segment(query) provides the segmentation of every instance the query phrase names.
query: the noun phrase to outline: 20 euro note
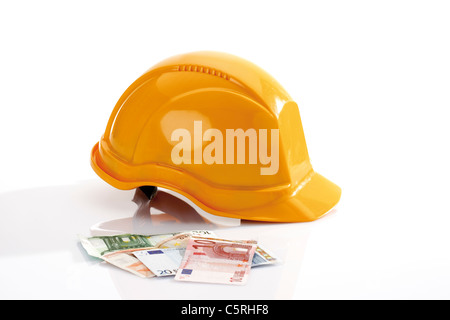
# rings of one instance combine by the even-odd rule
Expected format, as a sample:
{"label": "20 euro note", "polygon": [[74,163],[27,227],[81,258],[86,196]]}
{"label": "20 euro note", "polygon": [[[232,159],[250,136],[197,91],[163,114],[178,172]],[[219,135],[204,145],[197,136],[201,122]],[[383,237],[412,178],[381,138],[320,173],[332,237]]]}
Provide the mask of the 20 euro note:
{"label": "20 euro note", "polygon": [[133,255],[138,259],[155,275],[159,277],[170,276],[175,276],[177,272],[185,253],[186,248],[166,248],[164,249],[158,249],[142,250],[133,252]]}
{"label": "20 euro note", "polygon": [[[191,232],[186,232],[175,235],[160,242],[154,247],[143,250],[140,248],[135,248],[124,250],[110,252],[102,255],[101,258],[107,262],[129,272],[144,278],[148,278],[156,276],[175,275],[176,271],[182,258],[187,243],[187,239],[191,236]],[[158,259],[154,259],[155,266],[152,264],[145,264],[140,257],[144,254],[156,253],[163,253],[159,248],[165,247],[164,254]],[[175,255],[176,261],[179,263],[174,266],[169,263],[174,261],[163,257],[168,256],[172,256]],[[160,259],[164,260],[157,264]],[[179,250],[183,250],[180,254]],[[164,268],[160,267],[164,264]]]}
{"label": "20 euro note", "polygon": [[154,245],[155,249],[149,248],[147,250],[137,249],[130,249],[123,251],[113,252],[105,254],[101,257],[106,261],[120,268],[128,271],[142,277],[165,276],[174,276],[180,264],[186,248],[189,239],[192,235],[201,236],[211,236],[215,235],[213,232],[205,230],[194,230],[187,232],[183,232],[167,237],[159,237],[160,241]]}
{"label": "20 euro note", "polygon": [[175,277],[176,280],[183,281],[203,282],[229,284],[245,284],[248,278],[251,266],[251,262],[256,249],[256,244],[252,243],[232,242],[213,239],[209,239],[190,237],[185,254]]}

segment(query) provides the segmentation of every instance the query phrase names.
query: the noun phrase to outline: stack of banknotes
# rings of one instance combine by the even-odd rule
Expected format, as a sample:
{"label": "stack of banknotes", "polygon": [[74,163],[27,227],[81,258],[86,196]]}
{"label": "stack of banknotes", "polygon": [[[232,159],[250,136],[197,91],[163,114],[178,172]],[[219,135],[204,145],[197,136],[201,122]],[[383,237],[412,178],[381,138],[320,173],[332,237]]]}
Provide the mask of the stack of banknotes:
{"label": "stack of banknotes", "polygon": [[78,236],[83,247],[89,255],[99,258],[113,265],[143,278],[174,276],[175,280],[182,281],[204,282],[242,285],[246,283],[252,267],[277,263],[279,260],[253,240],[239,240],[221,239],[214,232],[206,230],[194,230],[185,232],[150,235],[124,234],[110,236],[98,236],[92,237]]}

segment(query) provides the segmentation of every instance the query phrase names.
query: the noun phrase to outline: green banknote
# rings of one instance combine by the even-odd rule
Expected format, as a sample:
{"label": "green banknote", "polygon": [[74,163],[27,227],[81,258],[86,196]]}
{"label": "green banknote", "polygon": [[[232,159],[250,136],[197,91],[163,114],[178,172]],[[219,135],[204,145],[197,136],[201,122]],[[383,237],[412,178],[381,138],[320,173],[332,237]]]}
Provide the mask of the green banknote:
{"label": "green banknote", "polygon": [[[105,254],[113,252],[135,249],[156,247],[160,243],[178,234],[185,233],[185,232],[177,232],[175,233],[171,233],[150,235],[130,234],[122,234],[110,236],[101,236],[87,237],[79,235],[80,242],[88,254],[95,257],[100,258]],[[186,232],[193,235],[206,236],[214,236],[213,232],[206,230],[194,230]]]}

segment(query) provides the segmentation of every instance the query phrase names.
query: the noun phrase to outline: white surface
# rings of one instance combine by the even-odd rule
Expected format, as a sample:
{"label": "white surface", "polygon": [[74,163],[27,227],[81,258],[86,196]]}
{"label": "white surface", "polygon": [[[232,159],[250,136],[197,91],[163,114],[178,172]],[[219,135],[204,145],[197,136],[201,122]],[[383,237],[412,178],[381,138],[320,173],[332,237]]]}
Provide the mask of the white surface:
{"label": "white surface", "polygon": [[[147,2],[85,1],[22,1],[0,3],[1,46],[0,55],[1,116],[0,120],[1,166],[0,195],[0,298],[87,299],[223,298],[272,299],[446,299],[450,298],[449,168],[450,70],[450,4],[445,1],[316,1],[303,2],[229,1],[225,3],[206,1]],[[114,105],[121,94],[138,76],[158,61],[174,54],[203,49],[225,51],[251,60],[271,73],[298,102],[313,168],[342,187],[344,195],[335,212],[313,223],[295,224],[242,223],[239,227],[213,229],[224,237],[245,238],[254,237],[281,257],[284,264],[253,269],[247,286],[235,287],[177,282],[170,278],[144,280],[93,259],[85,254],[77,241],[77,234],[100,234],[123,231],[155,231],[203,226],[214,228],[181,203],[161,193],[160,204],[178,218],[162,214],[150,217],[137,210],[132,191],[115,190],[96,177],[89,165],[90,149],[102,134]]]}

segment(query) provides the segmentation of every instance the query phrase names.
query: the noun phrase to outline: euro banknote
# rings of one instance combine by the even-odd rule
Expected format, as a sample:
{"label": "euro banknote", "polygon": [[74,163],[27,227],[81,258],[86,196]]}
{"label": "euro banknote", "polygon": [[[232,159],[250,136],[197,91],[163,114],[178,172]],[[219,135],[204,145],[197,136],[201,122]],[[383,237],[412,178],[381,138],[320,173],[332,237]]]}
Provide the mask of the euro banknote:
{"label": "euro banknote", "polygon": [[150,235],[125,234],[110,236],[104,236],[90,237],[78,236],[83,247],[89,255],[99,258],[119,268],[127,271],[144,278],[150,278],[156,276],[149,268],[133,255],[133,252],[144,248],[148,249],[157,248],[164,245],[164,248],[178,247],[182,246],[186,247],[186,241],[191,235],[202,236],[215,236],[215,233],[207,230],[193,230],[184,232]]}
{"label": "euro banknote", "polygon": [[[173,270],[177,270],[181,263],[186,250],[185,249],[190,236],[181,235],[175,236],[169,241],[165,243],[157,249],[143,250],[133,250],[130,254],[134,255],[139,260],[150,270],[157,276],[174,276],[176,272],[170,272]],[[278,263],[279,259],[268,250],[261,245],[257,244],[254,256],[253,255],[251,266],[252,268],[258,266]],[[241,242],[237,240],[230,240],[220,239],[222,241]],[[178,239],[183,238],[182,242]],[[213,238],[204,238],[207,239],[215,239]],[[246,241],[250,243],[254,241]],[[166,246],[170,244],[170,247]]]}
{"label": "euro banknote", "polygon": [[121,269],[125,270],[143,278],[150,278],[156,275],[144,264],[132,254],[129,252],[112,252],[103,255],[102,258],[105,261]]}
{"label": "euro banknote", "polygon": [[[189,238],[194,235],[198,235],[191,232],[183,232],[175,235],[171,237],[169,237],[157,243],[156,248],[166,249],[167,248],[186,248]],[[208,232],[208,236],[212,236],[212,233]],[[205,232],[204,234],[203,232],[202,236],[206,236]]]}
{"label": "euro banknote", "polygon": [[83,247],[89,255],[99,258],[108,253],[132,249],[138,249],[158,247],[162,244],[166,244],[166,248],[176,244],[176,242],[170,243],[167,242],[175,236],[182,234],[189,238],[190,235],[203,236],[215,236],[214,232],[207,230],[192,230],[190,231],[150,235],[130,234],[124,234],[109,236],[101,236],[87,237],[79,235],[79,239]]}
{"label": "euro banknote", "polygon": [[[202,238],[208,240],[213,240],[225,242],[245,243],[250,244],[255,244],[257,245],[255,253],[252,260],[252,267],[270,264],[274,264],[279,262],[279,258],[278,258],[266,248],[259,244],[258,244],[256,240],[244,240],[224,239],[215,237],[211,237],[204,234],[203,233]],[[195,237],[198,235],[188,235],[187,237],[183,237],[183,235],[177,235],[171,238],[174,239],[179,236],[183,238],[183,242],[179,245],[184,248],[187,246],[187,243],[191,237]],[[172,248],[176,248],[177,246],[171,243],[171,239],[167,239],[167,242],[171,244],[169,247]],[[163,241],[159,247],[161,248],[165,248],[165,244]]]}
{"label": "euro banknote", "polygon": [[186,248],[185,254],[176,274],[175,279],[181,281],[206,282],[211,283],[234,284],[245,284],[248,278],[253,257],[256,250],[256,243],[250,243],[223,241],[215,239],[210,239],[191,237]]}
{"label": "euro banknote", "polygon": [[[80,236],[80,240],[85,250],[91,255],[99,258],[117,267],[132,273],[140,277],[149,278],[156,276],[175,276],[184,256],[188,242],[191,237],[201,237],[202,239],[236,243],[257,244],[255,240],[238,240],[222,239],[218,238],[214,232],[207,230],[192,230],[183,232],[151,235],[146,235],[124,234],[112,236],[90,237],[90,238]],[[267,264],[277,263],[279,260],[265,248],[258,244],[253,256],[251,266],[254,267]]]}
{"label": "euro banknote", "polygon": [[[180,246],[180,247],[163,248],[159,249],[141,250],[133,251],[132,254],[134,255],[135,259],[139,261],[132,264],[130,272],[135,272],[135,269],[139,267],[140,270],[149,270],[152,276],[175,276],[184,256],[186,249]],[[277,263],[279,260],[266,249],[259,245],[257,245],[252,261],[251,267]],[[108,255],[120,254],[124,254],[122,253],[113,253]],[[139,264],[140,261],[142,265]]]}
{"label": "euro banknote", "polygon": [[185,253],[186,248],[167,248],[163,249],[158,249],[142,250],[133,252],[133,255],[155,275],[159,277],[166,276],[174,276],[177,272]]}

